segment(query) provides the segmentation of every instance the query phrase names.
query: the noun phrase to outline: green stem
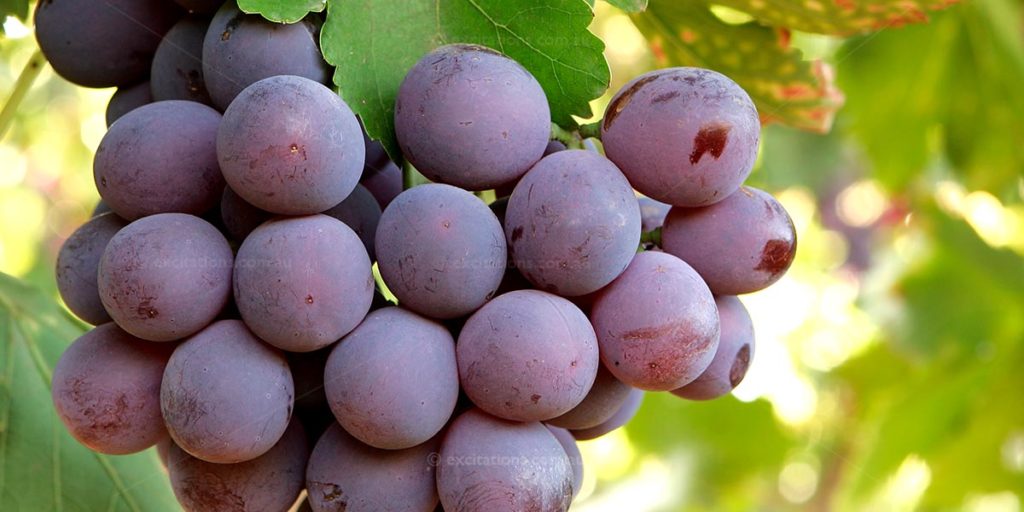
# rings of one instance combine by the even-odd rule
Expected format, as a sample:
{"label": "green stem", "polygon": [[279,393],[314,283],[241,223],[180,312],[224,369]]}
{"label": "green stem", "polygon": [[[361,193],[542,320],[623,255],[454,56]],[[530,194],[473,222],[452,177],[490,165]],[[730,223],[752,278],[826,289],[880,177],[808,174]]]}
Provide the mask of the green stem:
{"label": "green stem", "polygon": [[599,120],[595,122],[581,125],[578,130],[581,137],[584,138],[594,138],[600,140],[601,136],[601,127],[602,121]]}
{"label": "green stem", "polygon": [[568,149],[583,149],[582,140],[579,133],[567,130],[552,122],[551,127],[551,140],[555,140],[560,142],[565,145]]}
{"label": "green stem", "polygon": [[4,136],[12,123],[20,105],[31,88],[34,82],[42,70],[46,61],[41,51],[37,49],[27,62],[16,82],[14,88],[9,97],[0,114],[0,139]]}
{"label": "green stem", "polygon": [[641,244],[652,244],[656,246],[660,247],[662,242],[662,228],[660,227],[651,231],[642,233],[641,238]]}

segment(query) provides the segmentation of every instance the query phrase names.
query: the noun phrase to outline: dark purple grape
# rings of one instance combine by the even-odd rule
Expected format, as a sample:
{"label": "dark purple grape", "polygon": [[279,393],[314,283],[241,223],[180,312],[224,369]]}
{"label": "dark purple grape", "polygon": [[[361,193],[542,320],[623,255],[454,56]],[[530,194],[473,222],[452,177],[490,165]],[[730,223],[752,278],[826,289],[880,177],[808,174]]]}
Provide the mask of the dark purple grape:
{"label": "dark purple grape", "polygon": [[330,406],[342,427],[362,442],[380,449],[403,449],[421,444],[439,433],[449,419],[456,404],[459,388],[454,339],[444,326],[397,307],[390,307],[373,312],[335,347],[326,366],[324,381]]}
{"label": "dark purple grape", "polygon": [[242,90],[259,81],[273,76],[286,75],[300,76],[323,84],[329,82],[331,70],[323,58],[317,44],[319,28],[312,15],[299,23],[281,24],[271,22],[258,15],[248,15],[239,10],[234,0],[225,3],[212,19],[203,46],[202,59],[204,80],[214,105],[224,111]]}
{"label": "dark purple grape", "polygon": [[472,45],[457,44],[443,46],[422,57],[406,75],[399,89],[395,107],[395,132],[404,156],[427,178],[471,190],[486,190],[516,180],[541,158],[549,139],[551,118],[546,96],[538,81],[517,62],[489,48]]}
{"label": "dark purple grape", "polygon": [[110,317],[103,305],[98,292],[97,276],[100,259],[109,241],[118,231],[126,226],[127,222],[112,213],[107,213],[93,218],[75,231],[63,244],[58,254],[56,264],[56,282],[61,297],[71,312],[90,324],[97,325],[110,321]]}
{"label": "dark purple grape", "polygon": [[362,179],[361,183],[376,199],[382,210],[386,208],[403,190],[403,178],[401,169],[395,163],[389,162],[380,171],[367,176]]}
{"label": "dark purple grape", "polygon": [[593,330],[584,314],[570,302],[562,298],[537,290],[520,290],[498,296],[470,317],[460,333],[457,346],[459,373],[464,391],[477,406],[495,416],[517,421],[540,421],[557,417],[576,407],[588,393],[595,379],[599,363],[598,348]]}
{"label": "dark purple grape", "polygon": [[569,150],[555,153],[543,159],[523,177],[510,198],[505,219],[505,231],[512,256],[519,271],[539,288],[563,296],[576,296],[591,293],[607,285],[625,269],[635,254],[640,240],[640,211],[634,194],[628,183],[612,162],[595,153],[579,150]]}
{"label": "dark purple grape", "polygon": [[106,213],[112,213],[112,211],[107,204],[100,199],[96,204],[91,214],[91,218],[94,218]]}
{"label": "dark purple grape", "polygon": [[649,251],[640,253],[621,276],[598,294],[591,312],[591,319],[599,341],[602,362],[613,375],[627,385],[650,391],[667,391],[679,388],[697,378],[711,363],[719,343],[719,319],[713,296],[699,276],[689,265],[669,254]]}
{"label": "dark purple grape", "polygon": [[[381,143],[370,138],[364,127],[362,132],[364,141],[365,152],[366,156],[363,174],[363,179],[384,169],[391,161],[384,148]],[[361,127],[363,126],[360,120]]]}
{"label": "dark purple grape", "polygon": [[547,421],[548,424],[558,427],[574,430],[591,428],[597,426],[611,418],[623,405],[630,393],[632,388],[618,380],[603,364],[599,366],[596,379],[585,399],[577,406],[565,414]]}
{"label": "dark purple grape", "polygon": [[571,431],[572,435],[579,441],[591,440],[602,436],[620,428],[628,423],[637,413],[642,403],[644,396],[644,391],[633,388],[622,406],[610,419],[599,425],[588,429],[576,430]]}
{"label": "dark purple grape", "polygon": [[224,0],[175,0],[176,3],[192,12],[201,13],[208,13],[216,11],[224,2]]}
{"label": "dark purple grape", "polygon": [[400,194],[383,213],[376,235],[376,252],[381,276],[403,307],[434,318],[447,319],[464,316],[476,310],[492,297],[501,281],[505,268],[507,253],[501,225],[485,204],[473,194],[449,185],[428,184],[415,187]]}
{"label": "dark purple grape", "polygon": [[156,443],[155,448],[160,461],[165,470],[169,467],[169,459],[171,448],[174,444],[170,437],[165,435],[161,440]]}
{"label": "dark purple grape", "polygon": [[540,423],[515,423],[492,417],[477,409],[471,409],[453,421],[444,439],[438,459],[437,487],[444,510],[450,512],[519,512],[524,511],[553,512],[567,511],[573,495],[573,470],[565,450],[554,435]]}
{"label": "dark purple grape", "polygon": [[73,437],[91,450],[108,454],[125,454],[137,452],[151,447],[167,435],[160,415],[160,387],[164,369],[174,349],[174,344],[150,343],[132,336],[110,322],[97,327],[81,336],[63,353],[54,370],[52,380],[52,398],[58,415]]}
{"label": "dark purple grape", "polygon": [[760,123],[756,108],[747,93],[728,77],[711,70],[695,68],[667,68],[641,75],[623,87],[612,100],[606,111],[602,127],[602,140],[608,158],[615,162],[637,190],[653,199],[678,206],[704,206],[720,201],[736,191],[752,170],[758,151]]}
{"label": "dark purple grape", "polygon": [[573,474],[573,498],[581,491],[584,472],[582,456],[576,441],[573,435],[569,430],[549,425],[545,425],[552,434],[560,443],[569,459]]}
{"label": "dark purple grape", "polygon": [[559,141],[555,140],[550,140],[547,145],[544,152],[544,156],[567,150],[568,149],[565,144]]}
{"label": "dark purple grape", "polygon": [[107,105],[105,119],[108,128],[117,120],[129,112],[154,101],[151,91],[151,85],[149,81],[145,81],[134,85],[120,87],[112,96]]}
{"label": "dark purple grape", "polygon": [[135,221],[119,231],[109,242],[100,260],[98,275],[98,290],[105,309],[119,326],[135,336],[152,341],[167,341],[180,339],[194,334],[212,322],[226,305],[230,296],[233,256],[228,242],[216,228],[199,218],[183,214],[159,214]]}
{"label": "dark purple grape", "polygon": [[51,0],[38,2],[35,14],[35,34],[41,50],[58,75],[78,85],[99,88],[132,84],[144,80],[149,69],[150,61],[163,35],[182,15],[182,11],[174,4],[165,0]]}
{"label": "dark purple grape", "polygon": [[233,464],[219,464],[207,462],[192,456],[172,443],[169,454],[170,462],[168,469],[174,494],[184,510],[188,512],[223,511],[235,511],[286,512],[291,509],[305,485],[305,471],[310,452],[310,448],[302,425],[294,419],[279,441],[268,451],[255,459]]}
{"label": "dark purple grape", "polygon": [[324,375],[327,361],[334,347],[329,346],[316,351],[300,353],[292,352],[285,353],[292,373],[295,390],[295,407],[296,413],[300,410],[318,411],[329,408],[324,385]]}
{"label": "dark purple grape", "polygon": [[271,213],[256,207],[247,202],[243,199],[229,187],[225,187],[220,204],[220,212],[221,220],[228,235],[235,241],[241,243],[256,228],[273,217]]}
{"label": "dark purple grape", "polygon": [[269,451],[279,440],[287,428],[293,407],[294,387],[288,363],[281,352],[263,343],[251,333],[240,320],[223,320],[215,323],[184,342],[175,350],[164,372],[160,396],[161,409],[169,433],[178,446],[193,456],[212,463],[231,464],[254,459]]}
{"label": "dark purple grape", "polygon": [[709,400],[723,396],[731,392],[744,378],[754,354],[755,340],[753,323],[746,309],[737,297],[731,296],[717,296],[716,301],[720,317],[721,331],[719,347],[711,364],[696,380],[681,388],[672,391],[674,395],[693,400]]}
{"label": "dark purple grape", "polygon": [[381,450],[364,445],[344,431],[338,424],[328,428],[313,450],[306,473],[306,479],[310,505],[314,512],[432,512],[439,501],[435,481],[436,452],[438,443],[436,439],[412,448],[401,450]]}
{"label": "dark purple grape", "polygon": [[274,219],[260,226],[247,237],[238,251],[235,269],[234,294],[236,303],[245,322],[260,338],[281,349],[299,352],[313,351],[331,344],[355,328],[367,314],[373,300],[374,284],[370,261],[358,237],[352,229],[336,219],[323,215]]}
{"label": "dark purple grape", "polygon": [[707,283],[713,293],[724,295],[736,295],[754,292],[766,288],[782,277],[790,267],[796,254],[797,238],[792,220],[779,202],[766,192],[750,187],[743,187],[725,200],[708,207],[698,208],[673,208],[667,217],[662,234],[662,248],[685,261],[695,269]]}
{"label": "dark purple grape", "polygon": [[276,76],[259,81],[242,91],[226,111],[217,136],[217,152],[224,177],[233,190],[248,202],[262,209],[280,214],[295,215],[319,213],[338,204],[348,196],[358,183],[363,168],[365,152],[358,122],[350,109],[337,94],[317,82],[297,76]]}
{"label": "dark purple grape", "polygon": [[639,197],[638,201],[641,213],[641,224],[643,232],[649,232],[662,227],[670,209],[672,206],[646,197]]}
{"label": "dark purple grape", "polygon": [[131,221],[152,214],[174,212],[201,215],[215,206],[223,193],[224,181],[217,162],[216,141],[218,127],[221,122],[220,114],[208,106],[188,101],[164,101],[143,106],[128,113],[112,125],[98,147],[94,162],[94,179],[101,198],[121,217]]}
{"label": "dark purple grape", "polygon": [[153,98],[158,101],[165,100],[185,100],[208,104],[212,103],[203,78],[202,53],[204,39],[211,20],[206,16],[186,16],[168,31],[157,49],[152,62],[150,77]]}
{"label": "dark purple grape", "polygon": [[371,260],[375,260],[375,237],[378,225],[381,219],[382,211],[374,196],[362,185],[357,185],[351,194],[339,204],[323,212],[325,215],[333,217],[349,226],[361,239]]}

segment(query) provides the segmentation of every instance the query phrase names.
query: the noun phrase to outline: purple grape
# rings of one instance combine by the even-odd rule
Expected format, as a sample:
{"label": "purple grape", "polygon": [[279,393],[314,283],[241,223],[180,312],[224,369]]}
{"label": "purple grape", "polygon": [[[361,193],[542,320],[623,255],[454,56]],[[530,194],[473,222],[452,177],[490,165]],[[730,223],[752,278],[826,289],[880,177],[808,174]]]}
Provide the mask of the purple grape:
{"label": "purple grape", "polygon": [[402,193],[384,211],[376,235],[376,252],[381,276],[403,307],[433,318],[448,319],[464,316],[481,307],[497,290],[505,270],[507,251],[500,223],[486,205],[473,194],[449,185],[429,184],[415,187]]}
{"label": "purple grape", "polygon": [[403,190],[403,182],[402,171],[392,162],[388,162],[381,170],[363,178],[361,183],[376,199],[382,210],[386,208]]}
{"label": "purple grape", "polygon": [[643,252],[638,255],[623,274],[597,296],[590,316],[599,341],[602,362],[615,377],[627,385],[650,391],[667,391],[679,388],[697,378],[711,363],[719,343],[719,319],[713,296],[698,274],[688,265],[674,256],[659,252]]}
{"label": "purple grape", "polygon": [[61,356],[54,370],[52,380],[52,398],[58,415],[73,437],[91,450],[108,454],[126,454],[140,451],[152,446],[167,435],[160,414],[160,387],[164,368],[174,349],[173,344],[150,343],[132,336],[110,322],[97,327],[78,338]]}
{"label": "purple grape", "polygon": [[579,150],[567,150],[545,157],[519,182],[510,198],[505,219],[505,230],[512,256],[519,271],[540,289],[564,296],[578,296],[593,292],[607,285],[625,269],[635,254],[640,240],[640,210],[630,185],[611,161],[595,153]]}
{"label": "purple grape", "polygon": [[208,106],[188,101],[164,101],[146,105],[129,112],[112,125],[98,147],[94,162],[94,179],[101,198],[122,218],[133,220],[149,215],[174,212],[201,215],[215,206],[223,193],[224,181],[217,162],[216,147],[217,130],[221,120],[220,114]]}
{"label": "purple grape", "polygon": [[296,412],[301,410],[318,411],[329,408],[324,386],[324,374],[328,358],[333,350],[333,345],[316,351],[300,353],[292,352],[285,353],[292,373],[295,390],[295,408]]}
{"label": "purple grape", "polygon": [[704,208],[673,208],[667,218],[662,233],[662,249],[686,261],[697,271],[716,295],[736,295],[754,292],[766,288],[782,277],[793,262],[797,246],[797,236],[791,219],[781,204],[766,192],[750,187],[742,187],[739,191],[720,203]]}
{"label": "purple grape", "polygon": [[271,213],[256,207],[247,202],[243,199],[229,187],[225,187],[220,204],[220,211],[221,221],[231,239],[240,243],[256,228],[273,217]]}
{"label": "purple grape", "polygon": [[444,510],[450,512],[514,512],[529,511],[548,512],[568,510],[573,494],[573,470],[565,450],[555,436],[540,423],[515,423],[492,417],[477,409],[473,409],[459,416],[451,425],[444,439],[438,459],[437,487]]}
{"label": "purple grape", "polygon": [[70,311],[83,320],[94,325],[110,322],[110,316],[105,310],[99,295],[97,279],[99,263],[105,248],[111,239],[118,231],[126,226],[127,222],[112,213],[107,213],[93,218],[75,231],[63,244],[58,254],[56,264],[56,282],[60,295]]}
{"label": "purple grape", "polygon": [[667,204],[645,197],[641,197],[637,199],[640,206],[642,231],[646,233],[657,229],[663,226],[671,206]]}
{"label": "purple grape", "polygon": [[573,435],[569,430],[546,424],[547,428],[551,433],[560,443],[569,459],[573,474],[573,498],[581,491],[584,472],[582,456],[576,441]]}
{"label": "purple grape", "polygon": [[203,78],[202,53],[204,39],[211,20],[206,16],[186,16],[169,30],[157,49],[153,58],[150,76],[152,95],[157,101],[166,100],[185,100],[208,104],[212,103]]}
{"label": "purple grape", "polygon": [[224,0],[176,0],[174,1],[191,12],[200,13],[207,13],[216,11],[224,2]]}
{"label": "purple grape", "polygon": [[760,123],[756,108],[747,93],[728,77],[711,70],[695,68],[667,68],[641,75],[623,87],[612,100],[606,111],[602,127],[602,140],[608,158],[615,162],[637,190],[653,199],[678,206],[705,206],[722,200],[737,190],[752,170],[758,151]]}
{"label": "purple grape", "polygon": [[232,464],[219,464],[207,462],[192,456],[172,443],[169,454],[170,462],[168,470],[173,491],[183,509],[189,512],[214,511],[237,511],[286,512],[291,509],[305,485],[305,471],[310,449],[303,427],[298,421],[293,420],[279,441],[266,453],[249,461]]}
{"label": "purple grape", "polygon": [[362,442],[380,449],[405,449],[421,444],[439,433],[452,414],[458,397],[459,387],[454,340],[444,326],[397,307],[390,307],[373,312],[351,333],[336,346],[328,360],[324,375],[326,392],[331,408],[342,427]]}
{"label": "purple grape", "polygon": [[744,378],[754,354],[755,340],[753,323],[746,309],[737,297],[731,296],[717,296],[716,301],[720,317],[721,331],[719,347],[711,364],[696,380],[671,392],[675,395],[692,400],[710,400],[729,394]]}
{"label": "purple grape", "polygon": [[362,185],[357,185],[351,194],[342,202],[330,209],[323,212],[327,216],[333,217],[349,226],[360,238],[371,260],[375,260],[375,237],[378,225],[381,219],[382,211],[375,197]]}
{"label": "purple grape", "polygon": [[584,314],[570,302],[562,298],[537,290],[523,290],[508,293],[497,297],[471,316],[460,333],[457,346],[459,373],[463,389],[475,405],[494,416],[516,421],[540,421],[557,417],[576,407],[586,396],[595,380],[599,363],[598,348],[593,330]]}
{"label": "purple grape", "polygon": [[[331,71],[321,54],[317,44],[319,27],[312,15],[299,23],[281,24],[271,22],[258,15],[248,15],[239,10],[234,1],[229,1],[216,13],[211,22],[203,46],[202,59],[204,80],[214,105],[221,110],[225,110],[242,90],[261,80],[278,75],[292,75],[306,78],[322,84],[329,83]],[[321,116],[329,114],[321,112]]]}
{"label": "purple grape", "polygon": [[35,13],[35,34],[41,50],[58,75],[80,86],[100,88],[133,84],[144,80],[149,69],[150,61],[163,35],[182,15],[182,11],[174,4],[165,0],[107,0],[100,2],[93,0],[38,1]]}
{"label": "purple grape", "polygon": [[106,213],[112,213],[112,211],[107,204],[100,200],[96,204],[94,208],[91,213],[91,218],[94,218]]}
{"label": "purple grape", "polygon": [[644,391],[637,389],[631,389],[630,393],[622,406],[610,419],[599,425],[588,429],[576,430],[571,431],[573,436],[579,441],[591,440],[602,436],[620,428],[630,422],[638,411],[642,403],[644,396]]}
{"label": "purple grape", "polygon": [[129,112],[154,101],[151,91],[151,85],[149,81],[145,81],[134,85],[120,87],[112,96],[108,103],[105,116],[106,124],[108,128],[117,120]]}
{"label": "purple grape", "polygon": [[632,388],[618,380],[603,364],[599,366],[596,379],[585,399],[577,406],[568,412],[558,417],[548,420],[547,423],[556,427],[574,430],[591,428],[599,425],[611,418],[622,406],[630,394]]}
{"label": "purple grape", "polygon": [[363,174],[363,178],[381,171],[387,166],[392,163],[381,143],[372,139],[366,132],[361,120],[359,125],[363,128],[362,133],[364,141],[365,152],[366,156]]}
{"label": "purple grape", "polygon": [[194,334],[212,322],[226,305],[231,292],[232,252],[227,240],[213,226],[199,218],[182,214],[158,214],[132,222],[112,237],[101,258],[98,269],[98,291],[105,309],[119,326],[135,336],[152,341],[167,341],[180,339]]}
{"label": "purple grape", "polygon": [[357,235],[342,222],[323,214],[303,217],[275,219],[260,226],[249,235],[238,250],[235,272],[234,291],[235,300],[244,321],[260,338],[281,349],[299,352],[313,351],[331,344],[355,328],[367,314],[373,300],[374,284],[370,261]]}
{"label": "purple grape", "polygon": [[338,95],[319,83],[299,76],[276,76],[259,81],[242,91],[226,111],[217,136],[217,153],[224,176],[231,188],[248,202],[262,209],[279,214],[294,215],[319,213],[338,204],[348,196],[358,183],[363,168],[365,152],[357,119]]}
{"label": "purple grape", "polygon": [[438,502],[435,478],[436,451],[438,443],[436,439],[412,448],[401,450],[381,450],[364,445],[348,434],[339,425],[333,424],[324,434],[314,448],[305,474],[311,509],[315,512],[374,512],[378,511],[399,512],[432,512]]}
{"label": "purple grape", "polygon": [[426,178],[471,190],[485,190],[516,180],[541,158],[549,139],[551,118],[546,96],[538,81],[517,62],[487,47],[459,44],[443,46],[422,57],[406,75],[399,89],[395,107],[395,132],[404,155]]}
{"label": "purple grape", "polygon": [[171,448],[174,444],[170,437],[165,435],[161,440],[156,443],[155,448],[159,459],[165,470],[168,468]]}
{"label": "purple grape", "polygon": [[193,456],[212,463],[230,464],[252,460],[268,452],[279,440],[287,428],[293,407],[294,385],[288,364],[282,353],[259,340],[238,320],[223,320],[215,323],[184,342],[175,350],[164,372],[160,396],[161,409],[169,433],[179,447]]}

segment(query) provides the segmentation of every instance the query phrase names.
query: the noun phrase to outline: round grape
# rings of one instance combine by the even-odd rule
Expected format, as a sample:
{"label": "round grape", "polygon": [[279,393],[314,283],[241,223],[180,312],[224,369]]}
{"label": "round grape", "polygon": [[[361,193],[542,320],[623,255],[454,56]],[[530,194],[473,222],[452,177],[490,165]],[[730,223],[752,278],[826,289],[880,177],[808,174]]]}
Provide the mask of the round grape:
{"label": "round grape", "polygon": [[117,89],[110,99],[107,106],[105,115],[106,123],[108,128],[116,121],[129,112],[154,101],[151,91],[151,85],[149,81],[145,81],[134,85],[121,87]]}
{"label": "round grape", "polygon": [[97,325],[111,321],[110,317],[104,307],[99,295],[97,279],[99,263],[106,246],[116,233],[127,225],[126,221],[111,213],[106,213],[95,217],[80,227],[64,242],[57,256],[56,269],[56,280],[59,293],[70,311],[86,322]]}
{"label": "round grape", "polygon": [[577,440],[582,441],[595,439],[618,429],[629,423],[639,410],[644,397],[644,391],[637,389],[631,389],[625,401],[618,411],[610,418],[601,424],[588,429],[576,430],[571,431],[573,435]]}
{"label": "round grape", "polygon": [[224,226],[227,233],[235,242],[241,243],[254,230],[259,226],[273,217],[273,215],[250,204],[243,199],[229,187],[225,187],[220,204],[220,210],[221,222]]}
{"label": "round grape", "polygon": [[158,101],[165,100],[185,100],[208,104],[212,103],[203,78],[202,57],[203,42],[210,22],[209,18],[200,16],[186,16],[169,30],[157,49],[152,62],[150,77],[153,98]]}
{"label": "round grape", "polygon": [[545,424],[548,429],[560,443],[569,459],[573,474],[573,497],[577,496],[582,487],[584,469],[581,452],[573,435],[569,430]]}
{"label": "round grape", "polygon": [[363,185],[357,185],[350,195],[342,202],[330,209],[323,212],[327,216],[333,217],[349,226],[360,238],[371,260],[375,260],[375,236],[382,214],[382,210],[374,196]]}
{"label": "round grape", "polygon": [[570,411],[560,416],[547,421],[548,424],[558,427],[574,430],[585,429],[595,427],[610,419],[623,405],[633,389],[619,380],[601,364],[598,369],[597,377],[590,391],[582,402]]}
{"label": "round grape", "polygon": [[720,343],[716,354],[710,366],[694,381],[681,388],[672,391],[674,395],[693,400],[711,400],[728,394],[742,381],[746,374],[754,353],[755,340],[753,324],[747,311],[740,300],[733,296],[717,296],[716,301],[720,317],[721,329]]}

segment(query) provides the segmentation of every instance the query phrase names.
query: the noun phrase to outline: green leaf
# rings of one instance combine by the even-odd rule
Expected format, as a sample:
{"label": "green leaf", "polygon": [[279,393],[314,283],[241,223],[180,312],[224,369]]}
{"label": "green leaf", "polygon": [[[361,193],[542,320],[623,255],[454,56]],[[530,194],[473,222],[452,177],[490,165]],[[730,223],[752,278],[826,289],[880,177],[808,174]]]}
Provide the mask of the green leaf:
{"label": "green leaf", "polygon": [[21,511],[147,511],[178,510],[165,473],[154,450],[128,456],[108,456],[97,454],[78,444],[67,432],[55,414],[50,396],[50,384],[53,367],[66,346],[83,333],[82,325],[73,320],[51,299],[25,284],[0,272],[0,510]]}
{"label": "green leaf", "polygon": [[647,8],[648,0],[605,0],[610,4],[628,13],[635,13],[642,12]]}
{"label": "green leaf", "polygon": [[392,157],[397,158],[400,153],[394,134],[393,115],[395,96],[405,74],[419,58],[438,46],[451,43],[475,43],[499,50],[519,62],[535,76],[545,90],[554,121],[563,126],[576,126],[572,116],[589,117],[591,112],[589,101],[600,96],[607,88],[611,74],[603,55],[604,44],[586,29],[594,16],[591,9],[584,0],[550,0],[539,4],[532,0],[454,0],[443,2],[423,0],[332,0],[328,6],[328,17],[321,34],[321,45],[327,61],[337,67],[334,79],[347,103],[362,119],[369,134],[382,142]]}
{"label": "green leaf", "polygon": [[300,21],[310,12],[322,12],[326,5],[326,0],[238,0],[238,6],[244,12],[250,14],[259,14],[271,21],[279,23],[294,23]]}
{"label": "green leaf", "polygon": [[15,16],[23,20],[27,20],[29,9],[30,0],[0,0],[0,21],[8,16]]}
{"label": "green leaf", "polygon": [[928,22],[928,12],[943,9],[955,4],[960,0],[714,0],[715,4],[723,5],[748,13],[765,24],[813,33],[840,35],[847,35],[878,31],[910,24]]}
{"label": "green leaf", "polygon": [[726,24],[709,11],[706,6],[694,1],[652,0],[645,13],[633,15],[634,22],[649,41],[659,66],[695,66],[713,69],[727,75],[741,85],[752,97],[764,122],[780,122],[787,125],[816,132],[826,132],[830,129],[835,113],[843,102],[842,94],[834,87],[831,67],[821,61],[805,62],[800,51],[789,47],[785,33],[752,22],[739,25]]}

